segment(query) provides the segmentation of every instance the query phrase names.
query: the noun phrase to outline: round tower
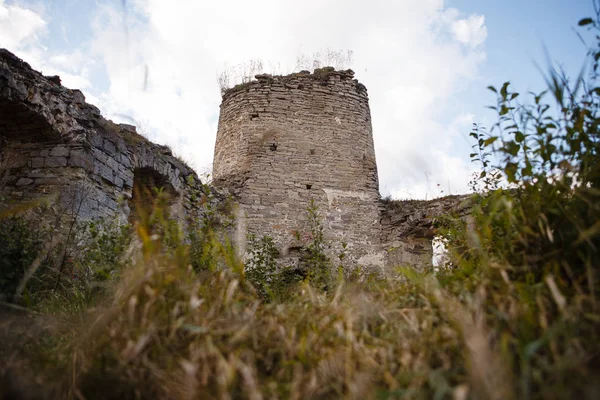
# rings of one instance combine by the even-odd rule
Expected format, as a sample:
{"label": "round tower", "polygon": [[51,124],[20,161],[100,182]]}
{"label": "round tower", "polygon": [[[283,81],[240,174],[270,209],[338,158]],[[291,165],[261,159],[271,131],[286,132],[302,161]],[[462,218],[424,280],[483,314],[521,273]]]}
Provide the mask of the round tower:
{"label": "round tower", "polygon": [[294,258],[295,254],[310,237],[307,221],[307,210],[313,200],[318,209],[318,213],[332,257],[340,253],[346,243],[346,259],[349,265],[382,265],[383,257],[380,251],[380,232],[378,180],[367,89],[355,79],[352,71],[336,71],[332,68],[322,68],[310,73],[306,71],[285,76],[256,75],[256,80],[230,89],[223,95],[214,155],[213,176],[215,185],[229,188],[239,203],[237,240],[243,253],[246,234],[268,235],[274,238],[283,257]]}

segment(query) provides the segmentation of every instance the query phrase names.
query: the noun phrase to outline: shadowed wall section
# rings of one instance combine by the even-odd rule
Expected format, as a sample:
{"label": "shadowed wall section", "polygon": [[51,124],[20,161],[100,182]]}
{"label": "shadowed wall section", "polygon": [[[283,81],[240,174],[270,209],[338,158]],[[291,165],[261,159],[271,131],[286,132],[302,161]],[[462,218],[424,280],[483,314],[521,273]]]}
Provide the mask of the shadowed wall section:
{"label": "shadowed wall section", "polygon": [[411,266],[420,271],[432,266],[433,249],[432,242],[436,235],[436,223],[439,218],[450,216],[461,218],[469,223],[469,215],[471,207],[470,195],[454,195],[432,200],[393,200],[383,202],[384,208],[382,215],[382,243],[386,253],[386,260],[385,264],[389,267],[402,266]]}

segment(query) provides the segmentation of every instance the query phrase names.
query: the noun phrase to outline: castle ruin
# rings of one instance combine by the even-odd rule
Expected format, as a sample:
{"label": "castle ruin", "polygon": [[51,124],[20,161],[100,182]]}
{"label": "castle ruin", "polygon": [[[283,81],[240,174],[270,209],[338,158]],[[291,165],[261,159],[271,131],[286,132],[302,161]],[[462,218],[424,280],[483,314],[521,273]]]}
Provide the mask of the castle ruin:
{"label": "castle ruin", "polygon": [[[307,209],[314,204],[328,245],[327,254],[333,258],[345,253],[344,266],[376,268],[405,264],[420,268],[431,263],[434,218],[452,212],[464,212],[463,198],[458,196],[431,201],[383,202],[380,198],[367,89],[355,79],[353,72],[322,68],[310,73],[306,71],[285,76],[258,75],[255,80],[229,89],[223,96],[214,156],[213,184],[218,193],[229,193],[237,204],[232,235],[240,255],[245,254],[248,234],[272,236],[283,264],[292,265],[301,262],[303,246],[311,240]],[[189,210],[191,193],[199,188],[200,181],[192,170],[171,154],[168,148],[152,143],[137,133],[134,126],[114,123],[103,118],[96,107],[86,103],[82,92],[62,87],[59,77],[45,77],[8,51],[0,48],[0,199],[14,203],[55,196],[60,202],[74,194],[79,197],[78,217],[82,218],[109,217],[127,221],[132,213],[136,187],[162,186],[170,195],[172,215],[182,218]]]}
{"label": "castle ruin", "polygon": [[313,201],[324,228],[324,235],[331,247],[328,251],[331,258],[345,251],[350,264],[382,267],[385,259],[380,247],[380,230],[378,180],[368,99],[366,88],[354,79],[352,71],[336,71],[331,68],[322,68],[312,73],[304,72],[278,77],[258,75],[256,80],[228,90],[223,97],[216,141],[213,167],[214,185],[230,189],[240,206],[237,214],[238,242],[243,254],[244,236],[245,232],[259,236],[268,235],[272,237],[286,263],[292,263],[301,256],[296,252],[302,247],[303,237],[308,235],[307,220],[307,209]]}
{"label": "castle ruin", "polygon": [[137,133],[135,127],[123,124],[117,125],[103,118],[96,107],[85,102],[84,95],[78,90],[71,90],[61,85],[59,77],[46,77],[6,50],[0,48],[0,196],[13,203],[58,196],[58,204],[73,203],[77,217],[82,219],[116,217],[123,221],[127,220],[133,206],[134,188],[161,186],[172,195],[173,215],[182,214],[187,203],[183,200],[190,195],[190,181],[199,182],[194,171],[173,156],[168,148],[154,144]]}

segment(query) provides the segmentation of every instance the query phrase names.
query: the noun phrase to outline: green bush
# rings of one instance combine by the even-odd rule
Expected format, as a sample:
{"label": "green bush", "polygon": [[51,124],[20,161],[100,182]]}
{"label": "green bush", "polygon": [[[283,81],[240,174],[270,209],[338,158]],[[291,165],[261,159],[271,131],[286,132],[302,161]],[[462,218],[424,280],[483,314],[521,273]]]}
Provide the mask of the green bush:
{"label": "green bush", "polygon": [[74,257],[78,272],[89,281],[101,282],[107,280],[112,279],[118,271],[118,266],[124,263],[124,259],[126,251],[131,242],[133,231],[133,227],[128,224],[121,224],[116,220],[111,221],[107,220],[96,219],[85,223],[80,227],[80,232],[77,238],[77,244]]}
{"label": "green bush", "polygon": [[21,216],[12,216],[0,220],[0,299],[6,301],[12,301],[16,290],[24,275],[26,270],[39,255],[43,247],[44,242],[47,238],[43,230],[40,230],[36,223],[32,219]]}
{"label": "green bush", "polygon": [[245,272],[246,277],[254,286],[262,298],[266,300],[271,299],[275,296],[275,292],[278,288],[278,275],[276,258],[278,254],[277,248],[271,237],[267,236],[257,239],[255,235],[249,235],[248,240],[248,259],[246,263]]}
{"label": "green bush", "polygon": [[[520,398],[569,398],[590,396],[589,373],[596,377],[600,353],[599,273],[600,259],[600,91],[596,66],[600,53],[592,48],[593,72],[588,79],[579,78],[571,82],[561,73],[551,68],[547,76],[548,91],[533,95],[530,102],[518,103],[521,96],[506,83],[500,88],[488,87],[497,97],[495,109],[499,119],[488,134],[477,125],[471,134],[476,141],[473,159],[481,164],[483,170],[479,176],[482,192],[476,195],[471,224],[460,221],[448,225],[445,232],[455,269],[439,276],[442,287],[450,294],[483,313],[485,325],[493,327],[489,339],[501,352],[514,377],[514,390]],[[586,22],[598,31],[598,21]]]}
{"label": "green bush", "polygon": [[303,259],[307,273],[308,281],[315,287],[321,290],[326,291],[331,289],[334,283],[333,274],[333,267],[331,261],[325,252],[326,242],[324,236],[324,231],[322,223],[318,213],[318,208],[312,198],[311,203],[307,211],[307,215],[311,237],[310,241],[305,248],[305,256]]}

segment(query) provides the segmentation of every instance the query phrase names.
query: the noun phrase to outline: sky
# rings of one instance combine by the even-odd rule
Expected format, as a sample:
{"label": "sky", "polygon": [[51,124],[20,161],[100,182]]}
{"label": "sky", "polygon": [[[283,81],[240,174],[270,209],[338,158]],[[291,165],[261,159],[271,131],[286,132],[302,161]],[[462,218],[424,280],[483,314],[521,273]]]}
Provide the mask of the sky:
{"label": "sky", "polygon": [[138,131],[157,143],[165,144],[201,174],[210,174],[221,98],[217,76],[251,60],[262,60],[264,72],[280,74],[296,71],[299,58],[311,60],[316,52],[324,54],[327,50],[353,52],[350,66],[369,94],[381,195],[402,199],[415,198],[424,199],[467,192],[472,173],[478,169],[469,159],[471,143],[468,135],[474,122],[489,127],[495,122],[495,116],[484,107],[496,101],[487,87],[508,81],[520,93],[545,89],[541,73],[550,63],[563,67],[570,76],[579,74],[587,50],[576,34],[579,19],[593,15],[592,0],[254,0],[0,0],[0,47],[8,49],[47,75],[60,75],[64,86],[81,89],[89,102],[99,107],[106,118],[138,126]]}

